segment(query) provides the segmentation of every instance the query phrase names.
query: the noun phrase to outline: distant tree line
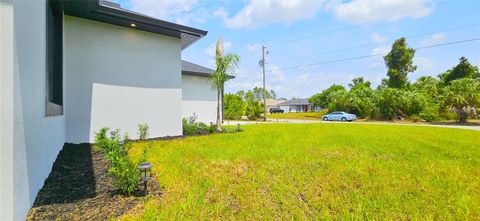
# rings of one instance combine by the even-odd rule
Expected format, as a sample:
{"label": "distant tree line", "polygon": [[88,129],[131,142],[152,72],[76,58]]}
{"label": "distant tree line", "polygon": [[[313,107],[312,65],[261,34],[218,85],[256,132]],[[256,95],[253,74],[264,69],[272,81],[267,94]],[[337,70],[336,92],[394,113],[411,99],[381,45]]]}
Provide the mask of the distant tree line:
{"label": "distant tree line", "polygon": [[[253,90],[249,90],[247,91],[241,90],[236,93],[231,93],[225,94],[225,102],[224,113],[225,119],[234,120],[241,119],[242,116],[246,116],[250,119],[258,119],[264,113],[263,98],[263,88],[258,87],[254,87]],[[276,94],[274,90],[266,91],[266,98],[276,99]]]}
{"label": "distant tree line", "polygon": [[458,64],[445,72],[440,74],[436,77],[425,76],[412,83],[408,81],[408,74],[414,72],[417,68],[413,63],[413,59],[416,49],[408,48],[405,38],[400,38],[393,43],[391,50],[384,58],[385,64],[388,69],[387,76],[376,89],[372,89],[370,82],[361,77],[354,78],[348,89],[340,85],[333,85],[327,89],[309,98],[309,102],[314,106],[318,106],[333,111],[347,111],[363,118],[387,120],[406,119],[432,121],[436,121],[455,118],[460,122],[466,122],[468,118],[477,116],[477,110],[480,106],[480,73],[478,67],[470,64],[466,57],[461,57]]}

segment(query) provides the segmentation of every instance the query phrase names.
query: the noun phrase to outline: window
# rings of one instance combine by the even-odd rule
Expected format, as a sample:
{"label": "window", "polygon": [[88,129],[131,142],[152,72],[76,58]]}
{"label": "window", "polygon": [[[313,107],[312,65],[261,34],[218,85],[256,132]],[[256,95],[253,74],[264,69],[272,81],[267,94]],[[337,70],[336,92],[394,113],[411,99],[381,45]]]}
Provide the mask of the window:
{"label": "window", "polygon": [[63,115],[63,13],[61,7],[60,2],[56,0],[47,0],[46,11],[46,83],[46,115],[50,116]]}

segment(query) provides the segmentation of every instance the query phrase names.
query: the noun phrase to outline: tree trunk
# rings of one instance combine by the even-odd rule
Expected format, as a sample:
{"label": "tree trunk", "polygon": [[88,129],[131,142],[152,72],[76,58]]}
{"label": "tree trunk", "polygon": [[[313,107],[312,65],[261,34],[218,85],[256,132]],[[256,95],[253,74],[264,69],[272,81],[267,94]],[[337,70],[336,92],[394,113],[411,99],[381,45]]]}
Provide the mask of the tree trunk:
{"label": "tree trunk", "polygon": [[222,123],[221,116],[221,89],[217,89],[217,112],[216,127],[218,132],[221,132],[222,130],[222,126],[221,128]]}
{"label": "tree trunk", "polygon": [[224,86],[222,86],[221,99],[221,120],[223,124],[225,118],[224,115],[224,110],[225,106],[224,101]]}
{"label": "tree trunk", "polygon": [[458,118],[458,122],[461,123],[466,123],[468,119],[469,114],[468,111],[468,107],[460,107],[462,108],[457,108],[456,111]]}

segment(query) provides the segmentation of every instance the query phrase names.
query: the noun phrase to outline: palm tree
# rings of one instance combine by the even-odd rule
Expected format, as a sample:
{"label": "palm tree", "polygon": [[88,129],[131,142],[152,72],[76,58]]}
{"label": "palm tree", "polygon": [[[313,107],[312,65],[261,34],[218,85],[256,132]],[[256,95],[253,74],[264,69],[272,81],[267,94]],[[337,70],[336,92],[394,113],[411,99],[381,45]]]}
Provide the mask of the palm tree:
{"label": "palm tree", "polygon": [[216,62],[216,68],[210,77],[210,81],[213,89],[217,90],[217,116],[216,123],[217,131],[222,131],[221,124],[222,126],[221,108],[223,105],[223,98],[224,86],[225,82],[226,82],[234,77],[236,69],[240,60],[239,56],[234,54],[230,54],[224,55],[223,50],[223,39],[218,39],[216,46],[216,54],[215,58]]}

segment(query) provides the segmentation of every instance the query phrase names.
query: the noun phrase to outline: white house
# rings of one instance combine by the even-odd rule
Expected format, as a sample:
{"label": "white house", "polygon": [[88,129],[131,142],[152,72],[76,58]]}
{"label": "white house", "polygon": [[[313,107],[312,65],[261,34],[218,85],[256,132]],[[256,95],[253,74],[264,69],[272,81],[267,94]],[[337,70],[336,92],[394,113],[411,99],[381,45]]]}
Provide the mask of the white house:
{"label": "white house", "polygon": [[311,105],[310,104],[307,99],[293,98],[295,99],[288,100],[277,104],[280,109],[284,110],[284,113],[295,112],[302,112],[315,111],[319,111],[322,109],[318,107],[314,107]]}
{"label": "white house", "polygon": [[284,100],[279,100],[271,98],[267,98],[266,101],[266,103],[267,111],[271,109],[272,108],[278,108],[278,104],[282,103],[283,101]]}
{"label": "white house", "polygon": [[64,143],[93,142],[93,133],[102,127],[118,128],[135,138],[138,123],[147,123],[150,127],[150,137],[180,135],[182,131],[182,118],[195,113],[202,122],[215,122],[216,94],[211,88],[207,78],[211,70],[181,60],[181,51],[206,35],[205,31],[160,20],[122,9],[118,5],[101,0],[41,0],[30,1],[0,0],[1,39],[0,112],[0,220],[23,220],[34,200]]}
{"label": "white house", "polygon": [[211,122],[213,123],[216,121],[217,95],[216,91],[212,90],[208,77],[214,71],[205,67],[182,60],[182,116],[186,118],[195,115],[197,120],[207,124]]}

